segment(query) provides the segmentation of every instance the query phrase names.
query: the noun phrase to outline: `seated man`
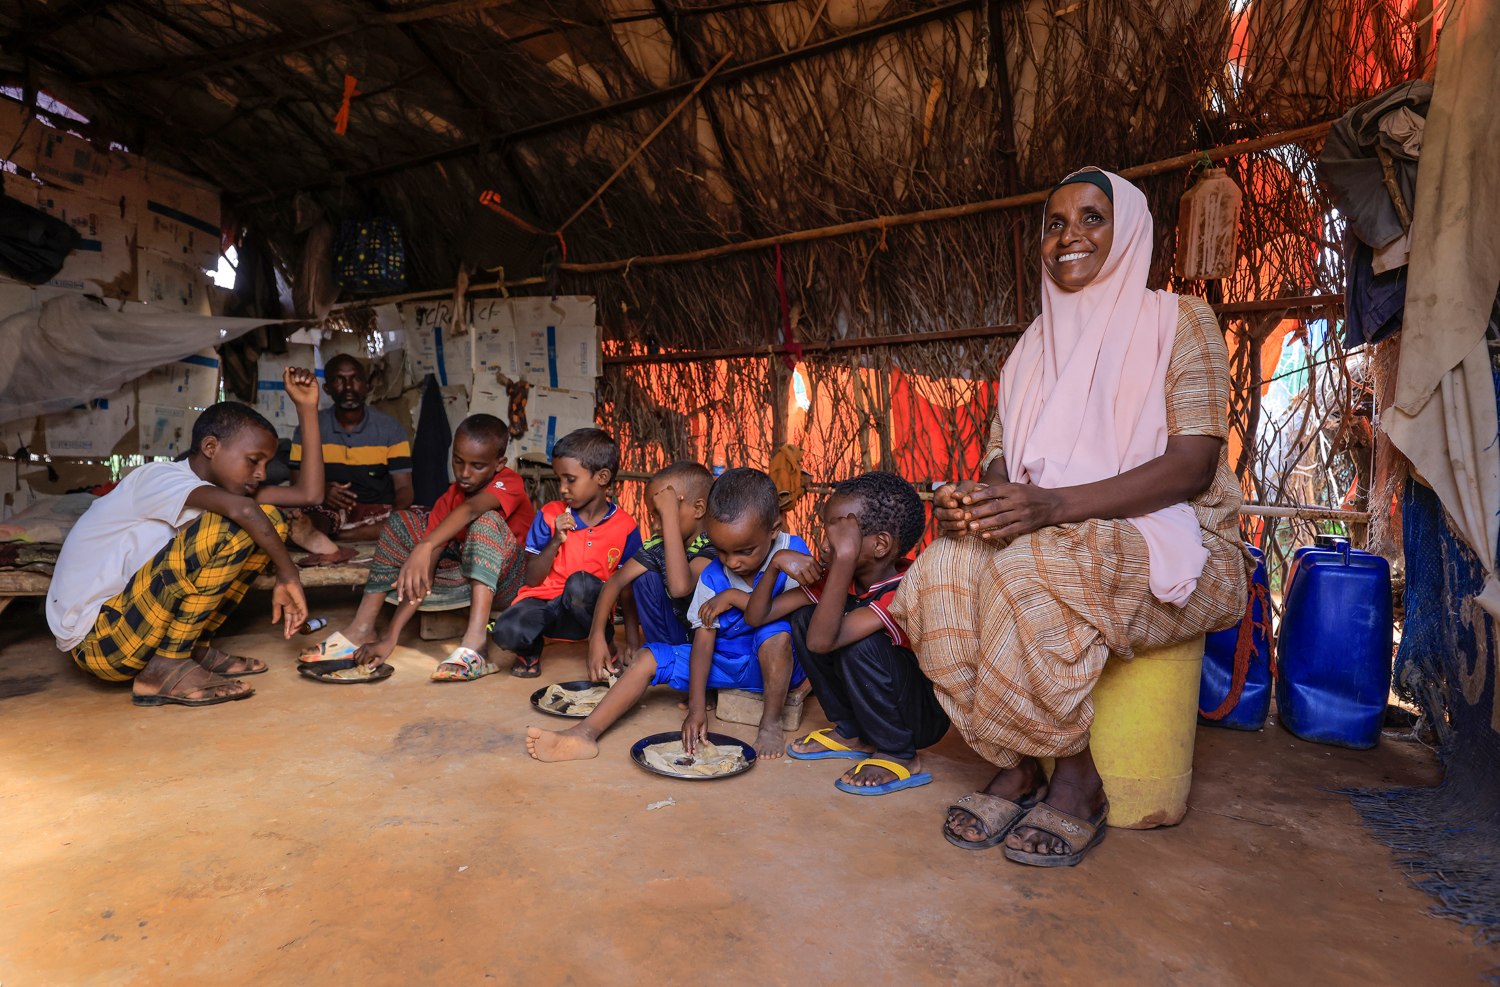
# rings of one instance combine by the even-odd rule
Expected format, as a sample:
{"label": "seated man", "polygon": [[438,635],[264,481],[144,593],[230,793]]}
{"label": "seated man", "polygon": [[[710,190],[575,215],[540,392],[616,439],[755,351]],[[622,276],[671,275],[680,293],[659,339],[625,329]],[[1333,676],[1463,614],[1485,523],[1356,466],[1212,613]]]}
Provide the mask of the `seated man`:
{"label": "seated man", "polygon": [[[369,381],[363,364],[350,354],[339,354],[326,361],[324,389],[335,404],[319,412],[326,485],[323,504],[308,509],[292,521],[291,539],[313,554],[303,564],[337,561],[354,556],[352,550],[340,551],[335,541],[372,540],[378,537],[383,523],[393,511],[410,507],[413,497],[411,454],[407,432],[393,417],[368,406]],[[290,455],[293,485],[303,457],[302,431],[299,427],[294,437]]]}

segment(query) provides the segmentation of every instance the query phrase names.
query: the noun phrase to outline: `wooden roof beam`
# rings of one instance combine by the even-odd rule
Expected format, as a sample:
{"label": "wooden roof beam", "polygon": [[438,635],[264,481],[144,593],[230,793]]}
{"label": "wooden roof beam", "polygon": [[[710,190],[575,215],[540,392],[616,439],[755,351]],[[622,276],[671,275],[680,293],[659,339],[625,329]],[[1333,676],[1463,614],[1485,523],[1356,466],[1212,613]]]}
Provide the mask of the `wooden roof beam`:
{"label": "wooden roof beam", "polygon": [[[40,40],[67,28],[79,21],[103,12],[112,0],[65,0],[46,9],[44,14],[32,20],[19,19],[22,25],[3,39],[4,46],[11,49],[23,49]],[[11,15],[10,19],[17,20],[16,15]]]}
{"label": "wooden roof beam", "polygon": [[[712,92],[704,92],[702,103],[711,131],[718,147],[725,176],[739,207],[742,221],[753,236],[763,236],[767,231],[759,224],[757,205],[734,150],[729,141]],[[705,67],[698,57],[695,45],[684,35],[678,12],[663,0],[651,0],[674,46],[691,76],[698,78],[704,78]]]}
{"label": "wooden roof beam", "polygon": [[[405,27],[442,18],[509,5],[514,0],[456,0],[411,9],[383,12],[340,22],[314,35],[299,35],[285,31],[138,69],[131,69],[99,74],[77,80],[79,85],[96,87],[163,77],[179,79],[230,68],[263,59],[281,56],[316,47],[368,30],[389,27]],[[571,22],[510,37],[497,36],[497,42],[511,45],[579,27],[600,27],[656,19],[656,13],[645,13],[591,22]],[[724,3],[678,11],[682,16],[699,16],[739,9],[792,2],[797,0],[732,0]]]}
{"label": "wooden roof beam", "polygon": [[[702,79],[690,80],[520,128],[499,136],[470,142],[361,171],[334,176],[286,190],[281,195],[330,187],[338,183],[369,179],[464,157],[509,143],[532,138],[686,96]],[[711,88],[922,25],[976,8],[984,0],[952,0],[943,4],[750,62],[724,68],[711,81]]]}

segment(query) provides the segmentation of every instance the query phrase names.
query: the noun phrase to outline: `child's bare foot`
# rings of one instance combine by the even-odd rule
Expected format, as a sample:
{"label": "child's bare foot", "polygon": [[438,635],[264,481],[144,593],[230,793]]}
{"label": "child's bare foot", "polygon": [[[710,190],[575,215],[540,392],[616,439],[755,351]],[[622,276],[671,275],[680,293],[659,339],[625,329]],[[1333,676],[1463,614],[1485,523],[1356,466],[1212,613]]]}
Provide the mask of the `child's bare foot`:
{"label": "child's bare foot", "polygon": [[537,727],[527,726],[526,746],[530,757],[545,762],[591,759],[598,755],[598,746],[593,740],[570,730],[559,732],[548,731]]}
{"label": "child's bare foot", "polygon": [[812,690],[812,685],[810,679],[804,679],[803,682],[790,690],[786,702],[793,705],[800,704]]}
{"label": "child's bare foot", "polygon": [[784,732],[780,729],[779,722],[771,725],[762,724],[754,744],[755,749],[759,758],[768,759],[777,759],[785,756],[785,745]]}
{"label": "child's bare foot", "polygon": [[359,626],[351,625],[342,632],[351,643],[358,645],[370,644],[379,640],[379,635],[373,625]]}
{"label": "child's bare foot", "polygon": [[313,554],[336,554],[340,549],[330,537],[317,529],[306,515],[300,513],[290,521],[290,540]]}

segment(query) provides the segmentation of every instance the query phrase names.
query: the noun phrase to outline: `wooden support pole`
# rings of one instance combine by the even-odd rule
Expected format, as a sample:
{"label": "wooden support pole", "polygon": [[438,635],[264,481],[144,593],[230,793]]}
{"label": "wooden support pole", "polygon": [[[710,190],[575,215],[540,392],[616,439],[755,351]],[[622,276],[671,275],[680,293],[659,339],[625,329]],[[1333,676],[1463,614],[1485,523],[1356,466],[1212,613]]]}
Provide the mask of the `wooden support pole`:
{"label": "wooden support pole", "polygon": [[[976,215],[1039,204],[1046,200],[1049,190],[1038,190],[1007,197],[851,222],[679,253],[639,257],[592,263],[568,263],[560,266],[563,271],[582,274],[605,273],[631,268],[672,265],[714,259],[784,244],[813,241]],[[1121,170],[1118,174],[1128,179],[1147,177],[1188,167],[1203,159],[1218,160],[1324,136],[1332,125],[1332,120],[1297,129],[1205,150],[1192,152]]]}
{"label": "wooden support pole", "polygon": [[[899,226],[917,225],[1045,202],[1046,189],[997,199],[852,222],[728,244],[685,253],[637,257],[593,263],[566,263],[559,266],[563,272],[579,274],[607,273],[636,267],[661,266],[714,259],[781,244],[814,241]],[[1126,178],[1144,177],[1186,167],[1206,157],[1213,161],[1324,136],[1331,125],[1331,121],[1198,152],[1193,152],[1125,169],[1119,173]],[[1326,294],[1230,303],[1214,306],[1216,311],[1225,315],[1272,311],[1298,312],[1343,307],[1343,293]],[[446,288],[349,303],[337,307],[383,304],[447,296],[450,290]],[[545,284],[545,278],[532,277],[473,287],[472,293]]]}
{"label": "wooden support pole", "polygon": [[1271,505],[1245,504],[1238,509],[1240,514],[1249,516],[1306,520],[1322,520],[1337,521],[1354,524],[1363,524],[1368,523],[1370,515],[1368,511],[1355,511],[1309,505]]}

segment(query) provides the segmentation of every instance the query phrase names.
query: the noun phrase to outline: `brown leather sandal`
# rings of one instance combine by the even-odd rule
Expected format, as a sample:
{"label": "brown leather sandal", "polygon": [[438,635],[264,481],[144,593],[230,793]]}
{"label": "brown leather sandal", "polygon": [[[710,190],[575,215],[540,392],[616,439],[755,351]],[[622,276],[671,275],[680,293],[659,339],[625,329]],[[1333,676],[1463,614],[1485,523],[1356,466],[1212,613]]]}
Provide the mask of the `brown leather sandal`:
{"label": "brown leather sandal", "polygon": [[[198,690],[202,691],[243,684],[210,672],[190,660],[183,660],[166,677],[157,694],[148,695],[134,694],[131,701],[135,705],[145,707],[180,705],[192,707],[207,706],[245,699],[254,694],[255,689],[247,687],[238,692],[193,698],[168,694],[171,690],[181,687],[186,691]],[[189,681],[194,676],[201,677],[201,681]]]}
{"label": "brown leather sandal", "polygon": [[[269,670],[266,663],[257,658],[235,655],[207,645],[205,655],[201,658],[196,658],[192,660],[206,671],[231,678],[261,674]],[[231,668],[236,662],[243,663],[246,667],[239,669]]]}
{"label": "brown leather sandal", "polygon": [[[948,806],[943,826],[943,835],[948,842],[963,849],[978,850],[991,848],[1002,842],[1027,812],[1039,802],[1045,791],[1044,785],[1025,796],[1017,803],[982,791],[963,796]],[[981,841],[966,840],[950,829],[947,817],[955,809],[959,809],[971,816],[987,834]]]}
{"label": "brown leather sandal", "polygon": [[1031,809],[1013,828],[1030,828],[1057,838],[1065,845],[1067,852],[1061,854],[1026,851],[1005,847],[1003,853],[1006,858],[1019,863],[1041,867],[1075,866],[1105,837],[1109,805],[1107,799],[1097,812],[1087,820],[1061,811],[1043,802]]}

